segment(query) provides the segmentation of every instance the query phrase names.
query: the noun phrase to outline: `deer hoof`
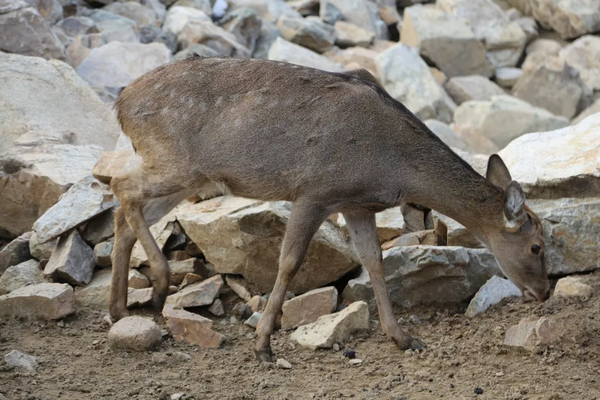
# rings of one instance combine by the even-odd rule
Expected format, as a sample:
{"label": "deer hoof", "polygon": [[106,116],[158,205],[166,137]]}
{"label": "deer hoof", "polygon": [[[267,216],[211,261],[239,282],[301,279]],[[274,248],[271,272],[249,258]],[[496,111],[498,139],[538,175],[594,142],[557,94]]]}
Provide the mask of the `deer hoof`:
{"label": "deer hoof", "polygon": [[153,308],[158,312],[162,312],[166,300],[167,294],[167,292],[163,293],[159,293],[155,290],[153,295],[152,302]]}
{"label": "deer hoof", "polygon": [[403,350],[420,350],[425,348],[426,347],[425,343],[418,339],[408,336],[407,337],[403,337],[402,339],[393,338],[394,341],[398,347]]}
{"label": "deer hoof", "polygon": [[273,355],[271,349],[266,349],[268,350],[256,350],[255,352],[257,360],[261,362],[267,362],[272,363],[273,361]]}
{"label": "deer hoof", "polygon": [[426,344],[422,341],[416,338],[411,338],[410,344],[409,347],[412,350],[420,350],[426,348]]}

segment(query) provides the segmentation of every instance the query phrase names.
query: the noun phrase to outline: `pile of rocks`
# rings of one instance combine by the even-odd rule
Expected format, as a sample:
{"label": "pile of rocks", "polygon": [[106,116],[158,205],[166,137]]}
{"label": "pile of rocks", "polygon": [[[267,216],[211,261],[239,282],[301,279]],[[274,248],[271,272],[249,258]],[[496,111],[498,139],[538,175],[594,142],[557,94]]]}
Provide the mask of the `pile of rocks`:
{"label": "pile of rocks", "polygon": [[[0,217],[0,237],[12,240],[0,252],[0,316],[59,319],[84,306],[106,309],[110,284],[114,213],[119,203],[107,187],[111,178],[129,170],[141,161],[121,131],[110,107],[120,89],[149,70],[192,53],[278,60],[336,72],[361,68],[371,72],[391,96],[400,101],[482,175],[488,155],[497,151],[526,192],[530,207],[541,217],[546,233],[546,259],[551,276],[599,270],[600,166],[600,70],[600,39],[592,34],[600,29],[600,0],[590,0],[583,5],[574,0],[549,0],[545,6],[533,1],[453,0],[422,1],[368,0],[161,0],[121,1],[51,0],[32,5],[21,0],[0,0]],[[221,196],[199,202],[184,202],[150,229],[170,263],[172,288],[163,314],[173,337],[206,347],[219,347],[225,338],[212,329],[212,320],[191,311],[201,306],[217,317],[255,326],[275,281],[281,242],[290,213],[290,204]],[[433,211],[409,205],[377,214],[378,231],[384,254],[384,268],[393,303],[400,306],[467,301],[478,293],[467,313],[475,315],[515,290],[500,275],[495,259],[461,224]],[[293,337],[311,347],[332,346],[351,332],[368,328],[369,309],[376,307],[368,275],[352,252],[344,219],[334,214],[321,226],[309,248],[305,264],[292,283],[281,321],[283,330],[301,328]],[[146,253],[137,243],[132,254],[128,307],[146,306],[152,297]],[[132,326],[148,328],[150,348],[158,342],[155,327],[135,320]]]}

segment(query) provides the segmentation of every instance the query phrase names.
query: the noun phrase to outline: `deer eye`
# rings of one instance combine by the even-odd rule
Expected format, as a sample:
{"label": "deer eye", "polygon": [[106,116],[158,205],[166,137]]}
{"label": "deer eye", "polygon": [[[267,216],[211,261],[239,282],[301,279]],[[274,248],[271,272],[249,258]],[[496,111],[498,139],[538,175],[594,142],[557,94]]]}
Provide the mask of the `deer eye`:
{"label": "deer eye", "polygon": [[537,245],[533,245],[531,248],[531,252],[536,255],[540,255],[539,254],[541,250],[541,247]]}

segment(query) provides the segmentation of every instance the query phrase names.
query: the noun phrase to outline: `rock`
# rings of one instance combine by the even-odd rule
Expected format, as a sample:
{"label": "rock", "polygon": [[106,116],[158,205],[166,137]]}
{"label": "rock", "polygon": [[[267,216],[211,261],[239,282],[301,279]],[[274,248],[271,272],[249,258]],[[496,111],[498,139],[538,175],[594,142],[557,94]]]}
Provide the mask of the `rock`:
{"label": "rock", "polygon": [[[501,272],[493,255],[485,249],[470,249],[459,247],[433,246],[426,246],[396,247],[383,252],[384,273],[391,300],[395,305],[407,308],[419,305],[457,303],[470,299],[485,282],[493,276]],[[358,278],[350,280],[342,295],[346,301],[354,301],[363,300],[368,302],[371,307],[375,307],[374,295],[367,271],[363,266],[361,274]]]}
{"label": "rock", "polygon": [[[550,275],[561,275],[587,271],[592,271],[600,268],[600,245],[597,238],[600,233],[600,228],[596,222],[600,215],[600,198],[566,198],[555,200],[529,200],[528,204],[541,220],[544,228],[545,242],[545,257],[546,267]],[[554,161],[560,164],[560,159]],[[576,177],[583,180],[585,177]]]}
{"label": "rock", "polygon": [[108,184],[114,176],[122,175],[134,169],[139,164],[142,162],[141,157],[132,150],[116,150],[103,153],[101,157],[93,168],[92,173],[94,177],[103,183]]}
{"label": "rock", "polygon": [[374,76],[376,76],[375,58],[378,54],[377,52],[361,47],[354,47],[346,49],[340,49],[335,47],[322,54],[332,60],[343,65],[347,70],[358,69],[362,68],[367,70]]}
{"label": "rock", "polygon": [[488,77],[492,76],[493,72],[492,66],[486,57],[486,50],[484,46],[475,36],[467,24],[457,17],[446,13],[438,9],[421,5],[415,5],[404,10],[403,24],[400,36],[403,44],[418,48],[422,57],[432,62],[449,77],[469,75],[482,75]]}
{"label": "rock", "polygon": [[554,115],[544,109],[535,107],[526,102],[508,95],[492,96],[490,101],[468,101],[461,104],[454,113],[455,129],[464,138],[471,131],[488,139],[498,148],[503,148],[515,139],[527,133],[552,130],[567,126],[569,122],[566,118]]}
{"label": "rock", "polygon": [[88,57],[92,49],[103,45],[107,43],[106,37],[99,33],[91,33],[78,36],[70,43],[66,49],[66,62],[74,69],[78,68],[82,61]]}
{"label": "rock", "polygon": [[445,83],[444,88],[453,100],[459,105],[466,101],[474,100],[481,101],[490,100],[492,96],[505,94],[504,90],[499,86],[485,77],[478,75],[472,75],[470,76],[466,76],[452,77]]}
{"label": "rock", "polygon": [[58,202],[47,211],[34,223],[33,228],[37,236],[37,240],[43,243],[54,239],[105,211],[118,205],[117,199],[107,186],[97,181],[93,177],[89,176],[75,184],[62,196]]}
{"label": "rock", "polygon": [[[122,17],[103,20],[96,22],[96,27],[100,33],[102,38],[105,43],[114,42],[124,42],[139,43],[140,41],[138,29],[136,22],[128,18]],[[115,16],[115,14],[110,14]]]}
{"label": "rock", "polygon": [[177,50],[177,39],[175,34],[165,32],[159,28],[152,26],[144,26],[139,29],[140,43],[147,44],[156,42],[157,43],[162,43],[174,54]]}
{"label": "rock", "polygon": [[356,47],[354,46],[369,47],[375,38],[375,33],[369,30],[363,29],[353,24],[343,21],[337,21],[334,26],[335,32],[335,45],[342,47]]}
{"label": "rock", "polygon": [[282,15],[277,22],[277,26],[281,32],[281,34],[284,39],[319,53],[322,53],[332,47],[336,39],[336,32],[334,28],[315,17],[298,18]]}
{"label": "rock", "polygon": [[142,307],[151,303],[153,298],[154,289],[150,287],[151,288],[136,289],[132,288],[128,288],[127,303],[127,307],[128,309],[136,307]]}
{"label": "rock", "polygon": [[[549,132],[532,133],[515,140],[499,153],[511,173],[513,179],[521,184],[528,198],[595,197],[600,197],[600,163],[593,160],[598,160],[600,152],[600,115],[596,114],[587,118],[577,125]],[[539,131],[544,129],[535,129]]]}
{"label": "rock", "polygon": [[522,347],[528,350],[533,350],[537,345],[542,344],[549,345],[557,342],[564,334],[564,328],[556,320],[543,317],[537,320],[522,319],[518,325],[514,325],[508,329],[505,336],[504,345]]}
{"label": "rock", "polygon": [[95,32],[95,21],[88,17],[82,16],[70,16],[58,22],[55,27],[59,28],[64,34],[73,39],[79,36]]}
{"label": "rock", "polygon": [[583,111],[575,118],[571,121],[571,125],[576,125],[578,124],[588,117],[594,114],[599,113],[600,113],[600,98],[597,100]]}
{"label": "rock", "polygon": [[244,324],[249,326],[253,328],[257,328],[255,327],[257,326],[259,321],[262,314],[259,312],[253,312],[249,318],[244,321]]}
{"label": "rock", "polygon": [[212,304],[215,299],[219,294],[224,282],[220,275],[216,275],[216,276],[188,286],[177,293],[167,297],[166,304],[172,305],[181,308],[194,307],[208,305]]}
{"label": "rock", "polygon": [[[59,59],[64,58],[64,47],[58,38],[52,31],[49,24],[39,12],[34,8],[29,6],[25,1],[17,0],[3,0],[3,4],[0,4],[0,51],[8,53],[14,53],[26,56],[34,56],[48,58],[55,58]],[[7,82],[3,78],[2,82]]]}
{"label": "rock", "polygon": [[[97,271],[88,285],[84,287],[77,287],[75,291],[75,301],[78,306],[105,309],[108,307],[108,303],[110,291],[112,272],[110,269],[106,269]],[[142,274],[138,271],[134,270],[130,270],[128,276],[128,287],[134,289],[144,289],[150,286],[149,280]]]}
{"label": "rock", "polygon": [[272,23],[268,21],[263,20],[261,26],[260,32],[255,45],[255,49],[252,55],[253,58],[263,59],[267,59],[269,50],[271,46],[275,41],[279,37],[281,37],[281,33],[279,29]]}
{"label": "rock", "polygon": [[209,312],[218,317],[224,316],[225,314],[224,307],[222,302],[220,299],[216,299],[213,303],[208,309]]}
{"label": "rock", "polygon": [[521,291],[510,281],[496,276],[494,276],[484,284],[475,295],[471,301],[465,315],[468,317],[473,317],[478,314],[485,312],[489,307],[500,302],[502,299],[513,296],[522,296]]}
{"label": "rock", "polygon": [[68,284],[48,283],[40,283],[19,288],[6,295],[0,296],[0,317],[5,318],[16,318],[51,320],[60,319],[71,314],[75,311],[73,307],[73,289]]}
{"label": "rock", "polygon": [[600,90],[600,65],[597,64],[600,57],[600,37],[592,35],[587,35],[578,39],[560,50],[559,57],[566,63],[577,70],[582,81],[588,86],[594,90]]}
{"label": "rock", "polygon": [[165,305],[162,313],[167,322],[167,326],[169,331],[175,340],[183,341],[200,346],[202,348],[218,348],[223,342],[225,337],[211,329],[213,323],[211,320],[184,310],[175,308],[170,305]]}
{"label": "rock", "polygon": [[238,303],[233,307],[232,312],[232,316],[241,320],[245,320],[249,318],[252,314],[252,312],[247,304],[243,303]]}
{"label": "rock", "polygon": [[451,127],[444,123],[433,119],[429,119],[424,121],[425,125],[439,138],[447,145],[451,147],[458,148],[465,151],[469,151],[469,146],[465,142]]}
{"label": "rock", "polygon": [[252,297],[252,292],[250,287],[248,283],[242,277],[238,277],[227,275],[225,279],[226,279],[227,284],[240,298],[246,302],[250,301]]}
{"label": "rock", "polygon": [[442,224],[445,226],[446,234],[446,242],[448,246],[458,246],[470,248],[483,248],[484,246],[482,242],[478,239],[462,225],[454,220],[433,210],[432,212],[434,221],[434,226],[438,224]]}
{"label": "rock", "polygon": [[32,232],[27,232],[13,240],[0,250],[0,276],[10,267],[25,262],[31,258],[29,247],[30,239],[32,235]]}
{"label": "rock", "polygon": [[589,102],[590,90],[581,81],[576,71],[565,62],[556,57],[551,57],[529,69],[523,69],[523,73],[514,86],[512,91],[514,96],[528,102],[537,107],[542,107],[555,114],[571,119],[586,101]]}
{"label": "rock", "polygon": [[257,15],[255,11],[249,8],[242,7],[240,8],[236,8],[226,13],[224,17],[218,22],[221,27],[234,35],[237,39],[237,41],[247,48],[251,54],[254,52],[257,40],[260,34],[262,21]]}
{"label": "rock", "polygon": [[219,53],[212,49],[204,45],[198,44],[192,44],[191,46],[184,50],[177,52],[174,56],[174,60],[183,60],[191,56],[191,55],[196,54],[201,57],[212,57],[219,56]]}
{"label": "rock", "polygon": [[388,250],[394,247],[408,246],[429,245],[431,246],[444,245],[445,243],[439,241],[435,232],[432,228],[431,230],[424,230],[415,232],[411,232],[398,237],[392,240],[385,242],[381,245],[382,250]]}
{"label": "rock", "polygon": [[115,323],[111,328],[108,334],[108,340],[111,347],[116,348],[138,351],[146,351],[155,349],[161,345],[162,337],[159,326],[153,321],[149,319],[136,316],[130,316],[122,319]]}
{"label": "rock", "polygon": [[[385,27],[385,23],[381,19],[376,5],[366,0],[320,0],[320,16],[325,22],[333,24],[340,19],[353,24],[359,27],[370,31],[376,34],[378,38],[384,38],[381,24]],[[336,13],[336,8],[342,18],[334,17],[329,16]]]}
{"label": "rock", "polygon": [[282,309],[283,313],[281,324],[281,329],[288,330],[317,321],[317,319],[323,315],[330,314],[336,310],[338,294],[336,287],[332,286],[313,290],[285,302]]}
{"label": "rock", "polygon": [[456,106],[450,98],[432,76],[426,63],[421,59],[416,50],[402,44],[398,44],[379,54],[375,60],[378,78],[382,85],[391,96],[402,103],[420,119],[437,119],[443,122],[451,122],[452,114]]}
{"label": "rock", "polygon": [[183,280],[179,286],[179,289],[183,289],[183,288],[192,284],[200,281],[203,279],[202,276],[194,273],[190,273],[186,274]]}
{"label": "rock", "polygon": [[597,0],[587,0],[583,1],[573,0],[547,0],[543,1],[527,0],[507,0],[511,5],[517,8],[527,15],[531,15],[546,29],[555,31],[559,33],[562,39],[567,39],[576,38],[587,33],[597,32],[600,28],[600,16],[598,12],[600,4]]}
{"label": "rock", "polygon": [[534,52],[539,51],[549,56],[558,55],[560,50],[564,47],[562,44],[556,40],[545,38],[539,38],[530,43],[526,48],[526,54],[528,55]]}
{"label": "rock", "polygon": [[298,45],[291,43],[278,36],[271,46],[268,52],[268,59],[270,60],[281,61],[319,69],[330,72],[341,72],[345,70],[342,65],[332,61],[327,58]]}
{"label": "rock", "polygon": [[265,307],[266,307],[267,301],[264,297],[257,295],[253,296],[247,304],[252,312],[260,312],[264,311]]}
{"label": "rock", "polygon": [[38,260],[48,260],[50,257],[56,246],[57,241],[52,241],[42,244],[38,242],[35,232],[33,232],[30,239],[29,244],[29,249],[32,257]]}
{"label": "rock", "polygon": [[[172,214],[168,214],[155,224],[150,227],[150,230],[160,250],[162,251],[168,239],[172,234],[174,227]],[[132,255],[130,259],[130,268],[138,268],[139,266],[148,264],[148,258],[143,247],[139,241],[137,241],[132,251]]]}
{"label": "rock", "polygon": [[331,348],[334,343],[339,343],[344,341],[351,335],[360,331],[368,330],[369,326],[369,308],[366,302],[358,301],[351,304],[339,312],[319,317],[317,321],[307,325],[303,325],[290,335],[290,338],[305,347],[315,350],[318,348]]}
{"label": "rock", "polygon": [[56,281],[61,281],[77,285],[86,285],[91,281],[93,272],[95,266],[93,250],[82,240],[77,230],[73,229],[68,235],[60,237],[55,250],[52,254],[44,270],[44,274]]}
{"label": "rock", "polygon": [[292,365],[286,360],[282,358],[278,358],[276,362],[277,367],[281,369],[292,369]]}
{"label": "rock", "polygon": [[[274,284],[278,270],[280,246],[290,213],[289,202],[262,202],[230,196],[223,196],[195,204],[181,204],[173,213],[189,237],[202,250],[207,261],[213,264],[218,273],[242,275],[251,284],[264,293],[270,292]],[[289,290],[295,293],[302,293],[335,281],[354,268],[357,264],[353,259],[348,240],[339,229],[327,220],[319,229],[311,242],[302,268],[291,282]]]}
{"label": "rock", "polygon": [[203,12],[208,16],[212,16],[213,10],[210,0],[177,0],[170,8],[169,6],[169,11],[176,7],[180,6],[183,7],[187,7],[197,9]]}
{"label": "rock", "polygon": [[197,22],[212,22],[211,18],[204,12],[198,9],[185,6],[186,7],[175,5],[169,9],[162,28],[165,32],[177,35],[181,32],[188,22],[196,21]]}
{"label": "rock", "polygon": [[112,208],[90,220],[85,226],[81,235],[84,240],[92,245],[96,245],[106,241],[114,236],[114,215],[116,211],[116,208]]}
{"label": "rock", "polygon": [[6,294],[22,287],[46,282],[46,281],[42,272],[39,268],[39,263],[35,260],[31,260],[9,267],[0,278],[0,295]]}
{"label": "rock", "polygon": [[340,10],[330,2],[326,2],[324,5],[320,5],[319,9],[320,11],[320,18],[326,23],[333,25],[338,21],[343,19],[343,16]]}
{"label": "rock", "polygon": [[118,2],[112,3],[103,8],[105,11],[125,17],[135,21],[138,27],[149,26],[153,26],[160,27],[162,21],[158,20],[156,13],[151,9],[142,5],[138,2],[130,1]]}
{"label": "rock", "polygon": [[261,19],[275,23],[282,15],[298,18],[302,18],[301,14],[296,11],[287,3],[281,0],[234,0],[232,3],[239,7],[246,7],[254,10]]}
{"label": "rock", "polygon": [[112,42],[93,49],[90,54],[77,69],[77,73],[92,86],[115,88],[122,88],[143,74],[170,61],[171,54],[168,48],[161,43],[142,44],[138,43]]}
{"label": "rock", "polygon": [[212,22],[202,21],[196,21],[192,20],[187,22],[177,37],[178,45],[181,48],[186,48],[195,43],[204,44],[223,55],[240,58],[246,58],[250,57],[250,51],[237,41],[236,36],[219,27],[212,24]]}
{"label": "rock", "polygon": [[515,20],[514,22],[522,29],[526,36],[526,43],[529,43],[534,40],[538,38],[539,34],[537,22],[533,18],[527,17],[523,17]]}
{"label": "rock", "polygon": [[194,258],[190,258],[182,261],[177,261],[173,260],[169,261],[169,264],[171,276],[171,284],[176,285],[180,285],[188,274],[199,274],[202,266],[202,262]]}
{"label": "rock", "polygon": [[593,288],[587,282],[587,280],[582,277],[574,276],[565,277],[558,280],[554,291],[554,295],[560,297],[570,297],[574,296],[583,297],[590,297],[593,293]]}
{"label": "rock", "polygon": [[516,21],[511,22],[501,8],[491,0],[472,1],[468,0],[441,0],[436,3],[437,7],[465,21],[473,31],[477,39],[483,42],[487,50],[487,58],[495,68],[504,67],[513,67],[517,65],[527,40],[527,35]]}
{"label": "rock", "polygon": [[495,73],[496,81],[500,86],[507,88],[512,88],[523,74],[523,70],[519,68],[506,67],[502,68],[498,68]]}
{"label": "rock", "polygon": [[20,368],[24,369],[28,371],[32,371],[36,370],[38,366],[38,362],[36,357],[23,353],[17,350],[12,350],[4,356],[4,360],[9,368]]}

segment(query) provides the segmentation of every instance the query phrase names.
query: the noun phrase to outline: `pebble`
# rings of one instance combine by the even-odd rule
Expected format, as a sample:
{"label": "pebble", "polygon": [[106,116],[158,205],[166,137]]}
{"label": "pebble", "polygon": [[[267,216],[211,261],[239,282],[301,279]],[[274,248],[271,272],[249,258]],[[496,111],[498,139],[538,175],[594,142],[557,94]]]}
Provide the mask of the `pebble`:
{"label": "pebble", "polygon": [[38,362],[36,357],[23,353],[17,350],[13,350],[6,354],[4,358],[7,365],[11,368],[22,368],[28,371],[34,371],[38,366]]}
{"label": "pebble", "polygon": [[261,313],[259,312],[255,312],[243,323],[246,325],[250,326],[254,328],[257,326],[261,316]]}
{"label": "pebble", "polygon": [[352,365],[360,365],[364,362],[363,361],[362,359],[351,359],[350,361],[349,359],[349,364]]}
{"label": "pebble", "polygon": [[176,394],[172,394],[170,397],[171,400],[180,400],[184,398],[185,394],[186,393],[174,393]]}
{"label": "pebble", "polygon": [[292,365],[286,360],[282,358],[278,358],[276,362],[277,366],[281,369],[291,369],[292,367]]}
{"label": "pebble", "polygon": [[333,348],[333,350],[337,352],[338,351],[340,350],[340,345],[338,343],[334,343]]}
{"label": "pebble", "polygon": [[347,349],[343,351],[342,355],[350,359],[352,359],[356,358],[356,353],[354,350],[350,349]]}
{"label": "pebble", "polygon": [[416,325],[421,323],[422,322],[418,316],[414,315],[413,314],[410,318],[411,322]]}
{"label": "pebble", "polygon": [[112,347],[141,351],[149,350],[158,347],[162,340],[161,331],[156,323],[149,319],[136,316],[130,316],[122,319],[113,325],[109,332],[108,337],[110,343]]}

